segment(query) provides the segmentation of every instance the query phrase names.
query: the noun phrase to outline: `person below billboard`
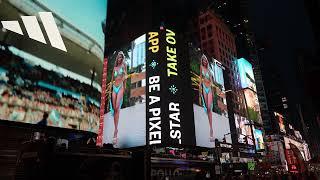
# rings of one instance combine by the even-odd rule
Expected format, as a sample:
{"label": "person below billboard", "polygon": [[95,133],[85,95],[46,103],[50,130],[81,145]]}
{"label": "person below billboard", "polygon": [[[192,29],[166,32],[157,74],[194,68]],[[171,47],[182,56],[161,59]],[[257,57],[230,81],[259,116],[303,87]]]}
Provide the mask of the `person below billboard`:
{"label": "person below billboard", "polygon": [[112,74],[112,81],[111,79],[112,85],[112,96],[110,100],[110,110],[112,115],[114,119],[114,127],[113,144],[117,144],[118,136],[117,138],[118,132],[118,126],[120,109],[123,102],[123,98],[126,85],[127,71],[126,69],[127,67],[124,60],[125,58],[124,54],[121,50],[116,57],[116,59]]}

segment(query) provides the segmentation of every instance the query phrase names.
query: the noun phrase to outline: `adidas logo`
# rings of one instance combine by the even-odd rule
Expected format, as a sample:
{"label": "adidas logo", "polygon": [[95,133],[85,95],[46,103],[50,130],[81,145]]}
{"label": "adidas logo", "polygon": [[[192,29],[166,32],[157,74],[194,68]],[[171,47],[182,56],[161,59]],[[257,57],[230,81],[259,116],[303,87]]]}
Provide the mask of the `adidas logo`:
{"label": "adidas logo", "polygon": [[[67,52],[67,50],[58,29],[53,16],[51,12],[39,12],[40,17],[45,30],[51,45],[51,46],[61,50]],[[42,43],[47,44],[46,40],[45,39],[36,16],[21,16],[24,25],[26,30],[29,37],[30,38]],[[14,32],[18,34],[23,35],[23,34],[22,30],[18,21],[1,21],[3,28],[10,31]]]}

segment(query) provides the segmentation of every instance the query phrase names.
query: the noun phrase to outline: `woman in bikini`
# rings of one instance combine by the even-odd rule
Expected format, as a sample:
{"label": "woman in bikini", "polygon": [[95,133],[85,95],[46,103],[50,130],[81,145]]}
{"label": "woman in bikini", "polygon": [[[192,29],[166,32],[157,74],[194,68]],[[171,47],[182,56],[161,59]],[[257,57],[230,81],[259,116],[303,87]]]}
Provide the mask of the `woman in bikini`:
{"label": "woman in bikini", "polygon": [[211,73],[209,69],[209,62],[206,56],[204,55],[203,54],[200,60],[200,75],[199,92],[201,95],[202,102],[204,109],[207,114],[209,122],[210,133],[210,137],[209,138],[210,142],[214,142],[213,134],[212,119],[213,98],[213,94],[211,86],[212,82],[213,82]]}
{"label": "woman in bikini", "polygon": [[110,103],[110,110],[114,118],[114,129],[113,142],[112,142],[115,146],[118,142],[118,126],[120,110],[123,100],[123,98],[125,90],[127,73],[124,53],[121,51],[117,54],[116,58],[115,63],[112,74],[112,81],[111,79],[112,85],[112,95]]}

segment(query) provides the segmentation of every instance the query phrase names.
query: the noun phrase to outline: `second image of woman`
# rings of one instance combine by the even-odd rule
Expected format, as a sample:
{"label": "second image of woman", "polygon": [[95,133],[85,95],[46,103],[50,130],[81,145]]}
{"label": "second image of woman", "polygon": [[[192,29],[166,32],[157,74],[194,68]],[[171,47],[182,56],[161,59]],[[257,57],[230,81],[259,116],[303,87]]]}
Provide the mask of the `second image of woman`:
{"label": "second image of woman", "polygon": [[113,69],[111,83],[112,81],[112,95],[110,103],[110,110],[113,116],[114,120],[114,128],[113,139],[112,143],[117,146],[118,140],[118,127],[120,111],[123,101],[124,92],[125,92],[127,73],[127,66],[126,66],[124,53],[121,51],[119,51],[116,57],[115,64]]}
{"label": "second image of woman", "polygon": [[210,69],[209,62],[206,56],[204,54],[201,56],[200,63],[200,78],[199,89],[199,93],[201,93],[201,97],[204,110],[207,114],[209,122],[210,134],[209,140],[210,142],[214,142],[213,134],[212,119],[213,98],[213,91],[211,86],[213,81],[212,76]]}

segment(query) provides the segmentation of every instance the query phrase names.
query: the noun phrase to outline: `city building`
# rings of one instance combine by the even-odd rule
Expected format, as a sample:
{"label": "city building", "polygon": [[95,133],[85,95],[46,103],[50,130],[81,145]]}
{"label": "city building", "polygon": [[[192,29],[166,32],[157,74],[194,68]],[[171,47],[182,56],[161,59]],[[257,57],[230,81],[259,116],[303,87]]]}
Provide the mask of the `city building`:
{"label": "city building", "polygon": [[234,113],[245,116],[245,110],[244,103],[243,99],[238,97],[242,97],[241,93],[238,91],[240,86],[240,81],[238,75],[237,69],[233,63],[237,58],[237,52],[235,40],[235,37],[229,28],[219,16],[212,11],[209,10],[199,16],[199,28],[200,36],[201,48],[204,52],[213,57],[223,64],[223,66],[227,69],[229,73],[227,74],[229,81],[226,81],[226,83],[230,83],[230,94],[232,94],[232,100],[234,105],[233,108]]}

